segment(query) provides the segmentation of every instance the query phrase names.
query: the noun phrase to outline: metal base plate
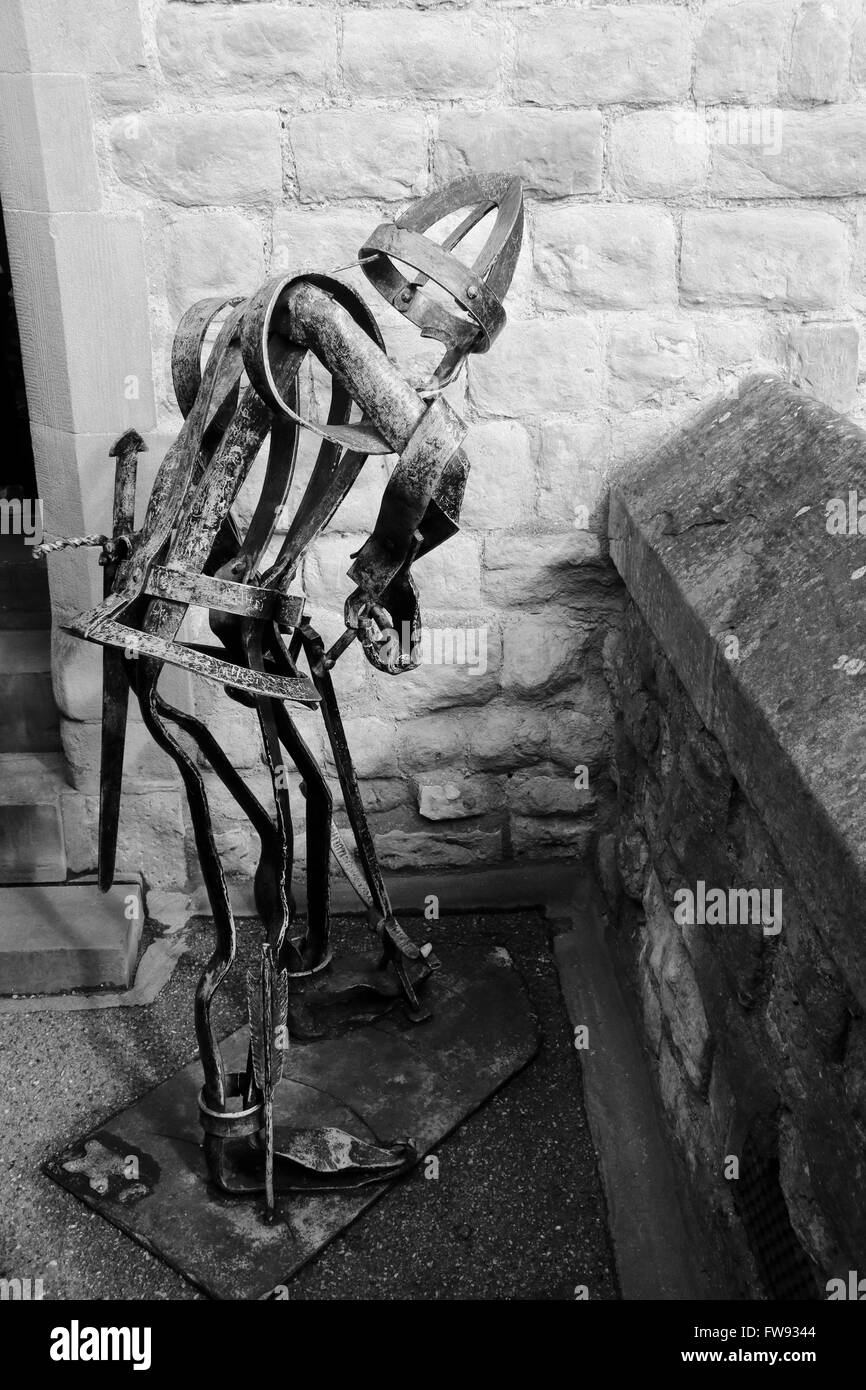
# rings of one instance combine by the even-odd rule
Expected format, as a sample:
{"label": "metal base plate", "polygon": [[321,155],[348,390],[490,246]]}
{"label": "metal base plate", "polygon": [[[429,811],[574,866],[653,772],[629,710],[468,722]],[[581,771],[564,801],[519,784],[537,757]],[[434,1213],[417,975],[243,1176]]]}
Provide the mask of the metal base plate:
{"label": "metal base plate", "polygon": [[[345,1192],[279,1194],[275,1224],[264,1224],[261,1199],[224,1197],[208,1184],[196,1103],[201,1082],[200,1065],[195,1061],[44,1166],[49,1175],[213,1297],[224,1299],[266,1298],[390,1187],[388,1180]],[[347,1034],[292,1046],[275,1102],[275,1128],[335,1125],[363,1137],[384,1140],[411,1136],[420,1155],[430,1151],[534,1056],[540,1043],[536,1019],[523,985],[506,951],[498,947],[484,954],[454,951],[424,989],[434,1017],[419,1026],[409,1026],[399,1010]],[[228,1068],[244,1066],[248,1032],[241,1028],[222,1046]]]}

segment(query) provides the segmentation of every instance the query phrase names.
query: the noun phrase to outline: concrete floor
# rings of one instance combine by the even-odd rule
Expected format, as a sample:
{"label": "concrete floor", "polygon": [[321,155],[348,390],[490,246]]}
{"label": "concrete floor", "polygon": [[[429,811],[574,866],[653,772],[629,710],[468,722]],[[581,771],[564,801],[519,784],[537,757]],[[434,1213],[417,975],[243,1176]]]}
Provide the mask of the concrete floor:
{"label": "concrete floor", "polygon": [[[446,961],[450,943],[505,945],[521,971],[540,1020],[544,1039],[538,1057],[439,1148],[440,1179],[428,1181],[417,1168],[304,1268],[290,1284],[291,1299],[513,1299],[572,1300],[582,1284],[593,1301],[619,1298],[598,1168],[583,1105],[580,1072],[544,921],[535,913],[459,917],[445,917],[437,924],[414,924]],[[195,1051],[191,1003],[195,982],[212,945],[206,922],[201,924],[171,981],[154,1004],[145,1008],[64,1014],[48,1013],[0,1017],[0,1071],[4,1083],[0,1137],[0,1268],[6,1277],[43,1278],[45,1299],[194,1299],[202,1296],[187,1282],[42,1174],[39,1165],[186,1063]],[[241,970],[235,971],[220,1008],[220,1033],[231,1033],[245,1018]],[[335,940],[363,940],[364,925],[359,920],[335,922]],[[242,956],[259,942],[254,922],[241,923]]]}

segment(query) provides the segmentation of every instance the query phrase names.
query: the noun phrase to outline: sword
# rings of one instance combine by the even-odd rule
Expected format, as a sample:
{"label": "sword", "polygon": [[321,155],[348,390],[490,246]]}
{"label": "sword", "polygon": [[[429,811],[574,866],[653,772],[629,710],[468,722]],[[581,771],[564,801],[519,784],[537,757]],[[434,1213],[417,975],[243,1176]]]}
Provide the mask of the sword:
{"label": "sword", "polygon": [[[129,694],[129,686],[124,653],[116,647],[104,646],[102,660],[103,679],[98,859],[98,886],[103,893],[109,891],[114,878]],[[112,539],[106,545],[99,562],[104,566],[103,598],[107,599],[112,592],[119,564],[128,552],[130,538],[133,530],[138,453],[148,450],[138,431],[131,429],[119,438],[108,455],[116,459]]]}

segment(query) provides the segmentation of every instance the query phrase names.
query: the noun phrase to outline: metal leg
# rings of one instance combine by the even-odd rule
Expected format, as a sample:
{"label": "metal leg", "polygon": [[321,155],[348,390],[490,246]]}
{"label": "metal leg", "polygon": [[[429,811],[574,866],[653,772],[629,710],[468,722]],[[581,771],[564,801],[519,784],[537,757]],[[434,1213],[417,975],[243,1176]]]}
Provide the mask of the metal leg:
{"label": "metal leg", "polygon": [[[293,971],[304,968],[302,959],[289,934],[292,915],[291,906],[291,886],[294,840],[289,795],[274,717],[274,700],[258,697],[254,702],[259,722],[266,762],[271,776],[276,812],[276,829],[279,851],[275,881],[275,910],[272,922],[268,924],[268,937],[277,970],[286,967]],[[245,622],[243,626],[243,643],[246,660],[251,671],[260,672],[264,670],[262,625]]]}
{"label": "metal leg", "polygon": [[203,778],[194,761],[168,729],[161,715],[156,690],[161,669],[147,659],[141,659],[137,675],[136,688],[144,722],[155,741],[175,762],[181,774],[191,812],[196,845],[215,925],[216,947],[200,979],[195,995],[195,1025],[204,1076],[204,1100],[211,1109],[220,1110],[226,1107],[227,1095],[225,1068],[211,1018],[212,1001],[236,957],[236,929],[224,875],[215,842]]}
{"label": "metal leg", "polygon": [[330,851],[333,808],[333,798],[321,769],[296,727],[285,705],[277,702],[272,702],[275,721],[280,741],[286,749],[304,781],[306,792],[307,933],[301,948],[308,969],[315,969],[327,961],[330,951]]}
{"label": "metal leg", "polygon": [[[321,709],[348,815],[356,842],[364,874],[379,916],[378,928],[382,949],[382,969],[390,964],[395,971],[412,1014],[417,1018],[426,1016],[406,969],[405,960],[420,961],[421,952],[400,927],[394,916],[367,819],[356,774],[346,738],[331,675],[322,662],[323,644],[320,636],[307,623],[299,630],[315,685],[321,698]],[[438,964],[429,954],[426,961],[430,969]]]}

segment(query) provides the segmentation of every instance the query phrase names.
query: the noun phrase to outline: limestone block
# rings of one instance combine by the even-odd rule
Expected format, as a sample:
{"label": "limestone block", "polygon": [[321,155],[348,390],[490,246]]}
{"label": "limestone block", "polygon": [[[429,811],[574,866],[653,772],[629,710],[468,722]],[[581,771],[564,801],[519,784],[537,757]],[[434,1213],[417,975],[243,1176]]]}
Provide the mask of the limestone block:
{"label": "limestone block", "polygon": [[419,559],[412,568],[424,604],[431,609],[461,612],[477,609],[481,603],[481,564],[480,545],[478,539],[466,532],[461,532]]}
{"label": "limestone block", "polygon": [[504,657],[502,679],[503,689],[517,695],[543,697],[560,689],[577,676],[584,662],[584,654],[590,638],[590,630],[584,625],[575,621],[566,610],[549,610],[542,615],[527,615],[506,621],[504,628]]}
{"label": "limestone block", "polygon": [[432,768],[449,767],[465,756],[469,734],[460,715],[450,711],[404,721],[398,728],[399,766],[404,771],[418,771]]}
{"label": "limestone block", "polygon": [[592,812],[598,803],[592,789],[576,785],[576,778],[571,770],[557,769],[556,775],[531,769],[516,773],[507,783],[507,800],[510,807],[515,813],[529,817],[585,815]]}
{"label": "limestone block", "polygon": [[859,369],[859,333],[855,324],[804,324],[791,330],[789,337],[789,368],[792,382],[840,412],[851,412],[855,407]]}
{"label": "limestone block", "polygon": [[4,211],[73,212],[95,211],[102,205],[86,80],[82,76],[46,75],[8,75],[0,79],[0,185],[3,191]]}
{"label": "limestone block", "polygon": [[450,709],[485,704],[497,694],[502,664],[502,640],[499,624],[488,614],[480,614],[476,621],[466,615],[431,612],[424,607],[422,594],[422,635],[419,652],[420,666],[393,679],[387,676],[375,677],[377,692],[390,711],[400,719],[438,709]]}
{"label": "limestone block", "polygon": [[848,71],[851,59],[851,42],[852,22],[859,8],[854,0],[810,0],[797,15],[793,36],[789,83],[791,96],[802,101],[837,101],[845,97],[848,84]]}
{"label": "limestone block", "polygon": [[[124,760],[124,784],[132,790],[143,789],[144,784],[162,787],[175,786],[178,780],[178,774],[171,759],[157,747],[150,734],[138,719],[131,718],[128,724]],[[60,722],[61,739],[72,785],[78,790],[94,795],[98,790],[99,782],[101,726],[95,722],[78,722],[62,718]]]}
{"label": "limestone block", "polygon": [[397,767],[395,730],[392,722],[373,717],[346,718],[343,725],[358,775],[363,778],[387,778],[393,776]]}
{"label": "limestone block", "polygon": [[135,793],[130,790],[125,793],[122,801],[118,841],[118,873],[140,874],[147,888],[181,889],[187,883],[187,866],[181,792],[151,790]]}
{"label": "limestone block", "polygon": [[478,530],[513,530],[525,524],[531,515],[534,492],[534,473],[528,431],[514,420],[491,420],[474,425],[465,445],[470,462],[470,469],[461,515],[461,525]]}
{"label": "limestone block", "polygon": [[234,212],[190,212],[177,217],[170,222],[165,232],[166,284],[173,319],[177,320],[196,300],[215,295],[249,294],[263,281],[265,274],[263,235],[261,228],[250,218]]}
{"label": "limestone block", "polygon": [[513,815],[510,820],[510,831],[512,847],[515,858],[553,859],[566,858],[579,863],[584,861],[589,853],[595,833],[593,827],[581,821],[563,817],[546,817],[542,819]]}
{"label": "limestone block", "polygon": [[502,848],[501,832],[497,830],[468,830],[461,826],[449,833],[438,827],[435,832],[414,832],[395,829],[376,835],[376,847],[383,867],[394,872],[416,870],[426,868],[449,868],[481,863],[495,862],[501,858]]}
{"label": "limestone block", "polygon": [[346,87],[351,98],[423,101],[457,100],[489,96],[496,87],[503,42],[502,29],[492,13],[480,14],[446,12],[420,13],[404,8],[397,19],[389,10],[348,10],[345,19],[341,66]]}
{"label": "limestone block", "polygon": [[518,16],[515,92],[519,100],[542,106],[574,106],[614,103],[644,104],[675,101],[688,95],[691,72],[691,47],[687,14],[684,10],[637,4],[624,9],[617,6],[597,6],[577,12],[550,7]]}
{"label": "limestone block", "polygon": [[708,8],[697,42],[695,78],[695,96],[699,101],[764,103],[773,101],[779,93],[785,44],[791,31],[794,0],[727,0]]}
{"label": "limestone block", "polygon": [[484,593],[487,601],[495,605],[539,607],[555,604],[578,607],[586,606],[588,594],[593,607],[602,596],[599,591],[603,584],[611,582],[612,578],[602,559],[597,537],[584,529],[569,532],[516,537],[496,543],[491,538],[485,545]]}
{"label": "limestone block", "polygon": [[147,432],[155,423],[147,290],[141,227],[136,216],[81,213],[60,216],[9,212],[5,216],[31,422],[58,430],[85,434],[112,433],[114,438],[129,426]]}
{"label": "limestone block", "polygon": [[556,708],[547,715],[549,756],[555,762],[573,768],[579,765],[586,765],[591,774],[600,770],[607,758],[609,752],[610,736],[606,710],[599,706],[597,695],[593,691],[592,714],[574,708]]}
{"label": "limestone block", "polygon": [[547,724],[543,711],[530,706],[520,709],[510,708],[495,701],[482,712],[469,714],[463,717],[468,736],[467,748],[471,764],[482,769],[507,771],[516,767],[529,765],[544,759],[547,749]]}
{"label": "limestone block", "polygon": [[[358,251],[381,218],[374,212],[336,206],[322,209],[312,207],[292,208],[280,207],[275,211],[273,221],[273,248],[271,262],[271,272],[300,273],[305,270],[328,273],[337,267],[355,264]],[[367,283],[360,271],[352,273],[350,282],[355,289],[361,291]],[[370,291],[371,302],[379,301],[384,307],[384,302],[375,290]]]}
{"label": "limestone block", "polygon": [[442,113],[433,158],[439,184],[470,174],[494,173],[506,170],[520,176],[528,193],[551,197],[564,197],[601,191],[602,173],[602,125],[599,111],[545,111],[523,108],[477,112],[456,109]]}
{"label": "limestone block", "polygon": [[184,206],[272,204],[282,196],[282,175],[278,116],[266,111],[209,112],[149,113],[120,117],[111,124],[110,135],[115,169],[122,182],[148,195]]}
{"label": "limestone block", "polygon": [[623,323],[613,327],[608,341],[607,358],[611,379],[611,402],[619,409],[626,410],[654,405],[661,406],[667,403],[673,390],[692,379],[699,370],[697,326],[689,319],[671,316],[657,318],[643,316],[630,316]]}
{"label": "limestone block", "polygon": [[584,530],[595,525],[604,490],[604,483],[611,452],[610,428],[602,417],[577,420],[554,418],[540,421],[538,437],[538,492],[536,500],[536,519],[548,530],[563,528]]}
{"label": "limestone block", "polygon": [[470,361],[468,368],[471,398],[482,414],[521,418],[558,411],[577,412],[596,403],[600,393],[603,367],[598,325],[588,318],[558,317],[550,319],[511,322],[489,352]]}
{"label": "limestone block", "polygon": [[143,61],[139,0],[103,0],[95,23],[93,5],[87,0],[7,0],[4,10],[1,50],[3,71],[49,73],[108,73],[130,69]]}
{"label": "limestone block", "polygon": [[577,206],[540,210],[536,221],[535,262],[538,278],[538,303],[542,308],[573,311],[577,305],[586,308],[644,308],[651,305],[673,303],[676,298],[676,241],[674,223],[666,210],[632,205],[606,205],[598,207]]}
{"label": "limestone block", "polygon": [[144,915],[139,885],[117,884],[103,895],[95,884],[0,887],[0,906],[4,927],[0,943],[0,990],[5,994],[59,994],[82,988],[96,989],[107,986],[124,989],[131,985]]}
{"label": "limestone block", "polygon": [[787,310],[805,310],[835,307],[840,302],[845,285],[848,259],[847,232],[843,222],[822,212],[767,209],[763,210],[690,212],[684,218],[681,278],[684,298],[694,304],[725,304]]}
{"label": "limestone block", "polygon": [[298,116],[290,121],[289,132],[296,180],[302,202],[322,202],[351,197],[369,197],[379,199],[397,199],[422,193],[426,187],[427,141],[423,115],[416,111],[352,110],[319,111]]}
{"label": "limestone block", "polygon": [[218,5],[199,11],[183,5],[165,5],[157,15],[156,33],[161,68],[171,86],[197,99],[204,98],[210,103],[228,96],[246,104],[267,98],[298,110],[298,105],[319,100],[335,77],[337,37],[333,13],[316,7],[281,7],[270,3],[246,9]]}
{"label": "limestone block", "polygon": [[705,186],[709,162],[706,124],[702,116],[688,109],[625,112],[613,121],[610,138],[612,180],[616,191],[628,197],[651,198],[673,198],[698,192]]}
{"label": "limestone block", "polygon": [[[708,186],[713,193],[722,198],[848,197],[862,194],[866,188],[866,115],[860,106],[834,106],[826,109],[761,111],[759,124],[749,123],[749,113],[741,113],[742,139],[713,145]],[[733,128],[734,119],[729,112],[728,125]]]}

